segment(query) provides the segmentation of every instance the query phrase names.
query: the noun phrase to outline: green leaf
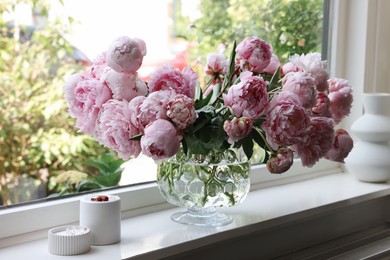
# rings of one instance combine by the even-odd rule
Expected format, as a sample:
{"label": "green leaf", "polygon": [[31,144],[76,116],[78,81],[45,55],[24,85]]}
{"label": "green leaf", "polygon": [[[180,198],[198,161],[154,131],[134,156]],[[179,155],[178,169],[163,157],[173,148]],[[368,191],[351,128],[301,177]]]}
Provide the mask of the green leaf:
{"label": "green leaf", "polygon": [[196,135],[192,134],[193,135],[185,135],[184,138],[187,145],[189,153],[206,155],[212,150],[221,150],[223,147],[225,138],[221,138],[221,134],[225,135],[225,133],[219,129],[219,127],[208,126],[198,131]]}
{"label": "green leaf", "polygon": [[212,125],[217,126],[223,126],[224,121],[225,121],[223,117],[219,115],[217,116],[215,116],[210,122]]}
{"label": "green leaf", "polygon": [[235,40],[234,40],[232,49],[230,55],[229,61],[229,65],[226,76],[225,77],[223,83],[223,89],[225,89],[227,85],[229,85],[231,84],[230,80],[232,79],[232,73],[236,72],[235,71],[235,63],[236,47],[237,45]]}
{"label": "green leaf", "polygon": [[208,105],[212,105],[218,98],[220,96],[221,86],[220,84],[217,84],[213,87],[211,99],[209,100]]}
{"label": "green leaf", "polygon": [[191,133],[195,133],[200,130],[202,129],[209,123],[210,119],[209,120],[203,119],[205,120],[200,120],[200,123],[195,122],[195,124],[190,128],[189,129]]}
{"label": "green leaf", "polygon": [[227,71],[227,75],[231,76],[231,73],[235,71],[235,63],[236,47],[237,47],[236,40],[234,40],[230,55],[229,62],[229,66]]}
{"label": "green leaf", "polygon": [[207,105],[208,103],[209,105],[209,102],[212,96],[213,96],[213,92],[211,92],[205,97],[207,98],[197,100],[195,103],[195,109],[199,109]]}
{"label": "green leaf", "polygon": [[253,153],[253,141],[251,137],[249,135],[241,140],[244,152],[248,159],[250,159],[252,157]]}
{"label": "green leaf", "polygon": [[261,148],[265,148],[266,146],[265,140],[263,138],[261,134],[260,136],[260,133],[254,128],[253,128],[250,134],[250,135],[253,139]]}
{"label": "green leaf", "polygon": [[141,134],[134,135],[134,136],[129,139],[129,140],[134,141],[140,141],[142,136],[143,136],[142,132]]}
{"label": "green leaf", "polygon": [[122,169],[120,168],[124,162],[124,160],[120,159],[118,159],[109,163],[109,171],[112,173],[114,173],[118,171],[122,171]]}
{"label": "green leaf", "polygon": [[208,106],[210,105],[206,106],[205,106],[195,111],[198,113],[202,113],[211,114],[211,117],[213,117],[215,113],[215,108],[212,106]]}
{"label": "green leaf", "polygon": [[106,164],[108,164],[114,160],[114,155],[111,153],[107,153],[102,155],[99,157],[99,160],[105,163]]}
{"label": "green leaf", "polygon": [[104,187],[95,182],[88,180],[87,181],[83,181],[78,184],[77,183],[76,190],[77,192],[93,190],[100,189]]}
{"label": "green leaf", "polygon": [[269,159],[270,157],[270,153],[269,152],[265,150],[264,154],[263,163],[266,163]]}
{"label": "green leaf", "polygon": [[187,143],[185,138],[184,137],[181,141],[182,147],[184,154],[187,154],[188,150],[188,148]]}
{"label": "green leaf", "polygon": [[87,159],[84,163],[85,165],[93,167],[100,170],[101,172],[106,173],[110,171],[109,166],[105,163],[101,161],[94,159]]}
{"label": "green leaf", "polygon": [[198,113],[198,117],[195,122],[195,123],[188,128],[186,130],[187,133],[195,133],[203,128],[208,124],[209,124],[212,119],[214,118],[215,114],[215,108],[211,106],[204,106],[196,111],[197,115]]}
{"label": "green leaf", "polygon": [[89,159],[84,162],[85,165],[93,167],[99,170],[100,174],[102,175],[106,175],[118,172],[118,171],[122,171],[121,166],[125,161],[122,159],[117,159],[115,155],[112,153],[107,153],[102,155],[97,159]]}
{"label": "green leaf", "polygon": [[196,85],[195,91],[195,95],[194,100],[197,101],[201,101],[202,99],[203,94],[202,89],[199,83],[199,81]]}
{"label": "green leaf", "polygon": [[92,179],[95,182],[102,186],[107,187],[112,187],[117,186],[121,178],[121,172],[116,172],[118,173],[113,173],[106,175],[93,176]]}

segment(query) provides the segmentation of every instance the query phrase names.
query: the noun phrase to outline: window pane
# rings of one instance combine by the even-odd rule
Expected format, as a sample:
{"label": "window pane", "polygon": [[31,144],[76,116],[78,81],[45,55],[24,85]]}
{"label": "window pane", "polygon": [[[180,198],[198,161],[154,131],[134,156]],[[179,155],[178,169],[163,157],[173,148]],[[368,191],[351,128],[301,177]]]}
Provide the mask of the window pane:
{"label": "window pane", "polygon": [[[67,77],[89,67],[92,61],[105,50],[114,38],[121,35],[142,38],[146,43],[148,53],[138,74],[146,81],[154,70],[164,64],[170,63],[180,69],[188,65],[193,67],[203,79],[202,70],[207,53],[219,51],[227,54],[234,40],[239,41],[248,36],[255,35],[269,42],[283,63],[291,53],[320,52],[327,40],[322,37],[324,0],[220,0],[216,1],[200,0],[146,0],[140,1],[118,0],[64,0],[64,7],[56,0],[49,1],[39,0],[34,8],[23,1],[7,0],[0,4],[0,94],[0,175],[1,191],[0,204],[9,205],[50,197],[54,197],[92,190],[149,181],[153,181],[156,167],[152,160],[144,156],[123,163],[112,150],[105,148],[92,138],[77,131],[74,119],[68,114],[62,88]],[[125,166],[122,173],[120,165]]]}

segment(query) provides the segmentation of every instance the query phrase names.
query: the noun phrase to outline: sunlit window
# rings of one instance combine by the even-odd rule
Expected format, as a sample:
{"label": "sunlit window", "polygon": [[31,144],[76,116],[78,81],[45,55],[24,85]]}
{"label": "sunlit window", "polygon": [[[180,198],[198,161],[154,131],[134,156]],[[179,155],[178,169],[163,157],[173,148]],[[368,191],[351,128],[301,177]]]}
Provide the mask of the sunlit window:
{"label": "sunlit window", "polygon": [[21,0],[6,0],[0,3],[0,195],[0,205],[13,205],[48,198],[55,198],[95,190],[155,181],[156,164],[144,155],[124,162],[111,150],[102,146],[93,139],[77,131],[74,119],[69,116],[63,96],[62,86],[67,78],[72,74],[89,67],[95,58],[103,52],[116,36],[126,35],[143,39],[147,46],[147,54],[138,75],[147,82],[154,70],[168,62],[180,70],[186,66],[191,66],[202,76],[206,55],[210,52],[220,52],[227,55],[234,40],[239,41],[248,36],[255,35],[269,42],[281,61],[287,61],[290,54],[326,51],[327,31],[323,0],[145,0],[139,1],[117,0],[74,0],[52,1],[37,0],[33,6]]}

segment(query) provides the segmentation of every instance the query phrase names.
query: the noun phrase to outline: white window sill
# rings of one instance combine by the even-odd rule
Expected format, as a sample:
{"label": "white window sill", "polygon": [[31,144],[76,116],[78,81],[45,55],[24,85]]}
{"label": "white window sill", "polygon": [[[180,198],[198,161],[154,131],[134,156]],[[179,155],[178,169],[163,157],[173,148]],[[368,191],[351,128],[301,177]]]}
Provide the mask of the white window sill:
{"label": "white window sill", "polygon": [[[328,224],[341,226],[332,231],[332,236],[339,236],[354,231],[355,227],[364,225],[366,219],[377,225],[385,216],[379,212],[373,214],[379,216],[373,219],[369,214],[363,214],[349,219],[333,218],[344,209],[369,202],[376,199],[385,198],[390,194],[390,184],[375,184],[359,182],[349,173],[336,173],[307,180],[251,191],[246,199],[242,204],[223,210],[233,216],[234,222],[228,226],[214,228],[192,227],[175,223],[170,220],[170,215],[180,209],[174,208],[168,209],[140,216],[122,219],[122,239],[120,243],[106,246],[93,246],[90,252],[71,258],[76,259],[153,259],[173,256],[214,244],[242,237],[258,236],[263,232],[270,234],[279,227],[288,227],[308,222],[317,217],[322,218],[322,222],[338,220],[347,222]],[[37,259],[60,259],[65,257],[51,255],[47,249],[47,238],[0,249],[0,255],[5,259],[23,259],[33,256]],[[288,234],[288,229],[282,234],[288,236],[280,238],[281,242],[287,240],[289,235],[292,240],[298,234]]]}

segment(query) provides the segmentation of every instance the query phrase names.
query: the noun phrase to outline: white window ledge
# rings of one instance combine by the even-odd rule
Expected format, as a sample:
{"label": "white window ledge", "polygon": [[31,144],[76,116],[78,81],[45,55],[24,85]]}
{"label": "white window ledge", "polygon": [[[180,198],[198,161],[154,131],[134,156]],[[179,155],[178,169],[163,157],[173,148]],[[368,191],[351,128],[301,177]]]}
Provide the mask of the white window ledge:
{"label": "white window ledge", "polygon": [[[234,220],[232,224],[222,227],[213,228],[195,227],[178,224],[170,220],[170,215],[181,209],[175,208],[167,209],[139,216],[123,219],[121,228],[122,234],[121,242],[113,245],[103,246],[94,246],[88,253],[71,257],[75,259],[151,259],[169,257],[175,258],[186,255],[186,259],[195,259],[205,251],[208,255],[223,256],[227,259],[235,259],[234,254],[252,256],[273,256],[332,239],[375,226],[385,222],[388,216],[387,208],[390,191],[390,184],[376,184],[359,182],[349,173],[336,173],[297,182],[251,191],[246,199],[242,204],[223,210],[233,216]],[[32,256],[37,259],[65,259],[66,257],[51,255],[47,248],[47,238],[37,240],[0,249],[1,259],[26,259]]]}

